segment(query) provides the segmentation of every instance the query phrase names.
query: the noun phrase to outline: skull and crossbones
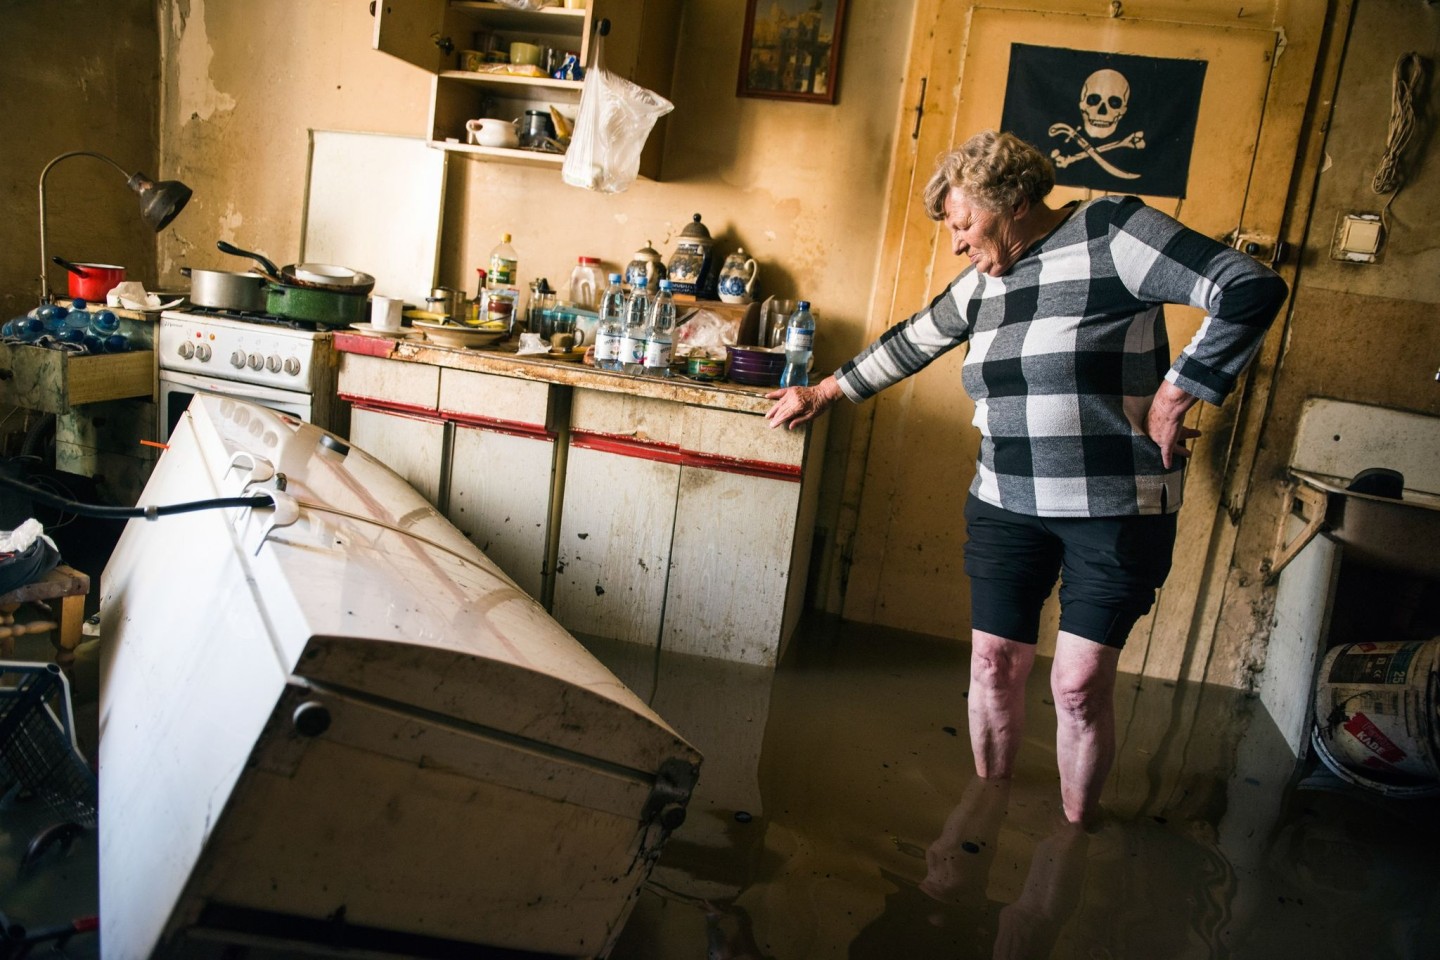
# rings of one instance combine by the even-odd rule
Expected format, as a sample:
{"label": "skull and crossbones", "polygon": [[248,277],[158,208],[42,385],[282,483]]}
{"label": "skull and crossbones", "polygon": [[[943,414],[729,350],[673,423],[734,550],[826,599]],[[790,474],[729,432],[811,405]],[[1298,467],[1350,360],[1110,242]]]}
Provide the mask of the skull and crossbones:
{"label": "skull and crossbones", "polygon": [[1110,138],[1129,108],[1130,88],[1128,80],[1120,73],[1112,69],[1101,69],[1091,74],[1083,84],[1078,105],[1081,111],[1084,133],[1062,122],[1049,127],[1049,136],[1063,136],[1068,143],[1073,143],[1081,149],[1079,153],[1063,155],[1059,148],[1052,150],[1051,157],[1057,169],[1062,169],[1078,161],[1090,159],[1108,173],[1124,179],[1137,179],[1142,175],[1123,170],[1104,157],[1103,153],[1119,149],[1145,150],[1144,132],[1137,131],[1122,139],[1097,145],[1093,142]]}

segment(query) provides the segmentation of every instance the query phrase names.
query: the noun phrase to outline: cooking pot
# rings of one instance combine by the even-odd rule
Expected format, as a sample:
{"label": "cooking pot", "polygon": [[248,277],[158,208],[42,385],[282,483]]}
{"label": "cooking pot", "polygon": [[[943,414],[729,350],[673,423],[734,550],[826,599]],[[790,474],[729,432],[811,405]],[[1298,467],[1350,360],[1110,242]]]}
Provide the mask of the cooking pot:
{"label": "cooking pot", "polygon": [[224,271],[207,270],[184,267],[180,272],[191,279],[190,303],[194,306],[217,309],[261,313],[266,312],[267,302],[264,277],[256,273],[239,273]]}
{"label": "cooking pot", "polygon": [[[217,242],[217,248],[222,252],[251,258],[260,265],[266,277],[273,282],[287,285],[352,294],[368,295],[374,288],[375,278],[371,275],[343,267],[317,264],[289,265],[281,269],[263,255],[236,247],[223,240]],[[299,275],[297,271],[303,269],[307,276],[319,275],[324,270],[334,281],[337,276],[341,278],[340,282],[320,282]]]}
{"label": "cooking pot", "polygon": [[346,326],[364,321],[368,300],[367,294],[318,289],[282,282],[268,281],[264,283],[266,298],[265,312],[272,315],[298,321],[310,322],[325,326]]}
{"label": "cooking pot", "polygon": [[103,304],[109,291],[125,280],[126,271],[123,266],[89,263],[72,263],[59,257],[52,257],[53,261],[67,269],[68,293],[70,297]]}

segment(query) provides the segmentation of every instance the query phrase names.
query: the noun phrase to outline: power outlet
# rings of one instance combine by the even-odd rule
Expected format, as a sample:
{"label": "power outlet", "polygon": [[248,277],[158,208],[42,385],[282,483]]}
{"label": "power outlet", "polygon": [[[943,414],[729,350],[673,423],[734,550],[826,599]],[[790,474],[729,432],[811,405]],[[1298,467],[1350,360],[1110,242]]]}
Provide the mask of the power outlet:
{"label": "power outlet", "polygon": [[1338,216],[1331,252],[1331,258],[1339,261],[1372,264],[1380,261],[1385,239],[1384,227],[1379,214],[1363,213],[1349,213]]}

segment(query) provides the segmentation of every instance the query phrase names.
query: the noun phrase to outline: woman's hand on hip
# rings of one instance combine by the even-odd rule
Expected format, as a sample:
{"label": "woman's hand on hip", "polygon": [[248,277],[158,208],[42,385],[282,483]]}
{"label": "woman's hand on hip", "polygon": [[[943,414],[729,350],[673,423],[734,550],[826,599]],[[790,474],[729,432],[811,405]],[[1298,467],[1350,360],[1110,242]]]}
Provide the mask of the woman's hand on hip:
{"label": "woman's hand on hip", "polygon": [[816,418],[832,405],[842,394],[834,377],[830,376],[812,386],[789,387],[766,394],[767,398],[777,401],[765,415],[771,428],[783,426],[793,429]]}
{"label": "woman's hand on hip", "polygon": [[1189,458],[1191,451],[1184,445],[1188,440],[1200,437],[1200,431],[1184,425],[1185,412],[1199,400],[1167,381],[1162,383],[1153,400],[1146,416],[1146,435],[1159,446],[1164,467],[1169,470],[1178,458]]}

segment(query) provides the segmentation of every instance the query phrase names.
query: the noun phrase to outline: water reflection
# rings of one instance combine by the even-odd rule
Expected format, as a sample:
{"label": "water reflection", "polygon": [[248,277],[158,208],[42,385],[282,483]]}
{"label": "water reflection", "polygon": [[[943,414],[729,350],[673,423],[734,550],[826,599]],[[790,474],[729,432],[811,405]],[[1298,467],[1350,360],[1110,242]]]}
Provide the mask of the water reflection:
{"label": "water reflection", "polygon": [[988,783],[973,776],[966,719],[967,646],[855,625],[811,624],[777,672],[615,644],[592,644],[600,658],[706,755],[688,819],[667,847],[613,955],[616,960],[874,958],[1137,958],[1206,957],[1406,958],[1440,956],[1440,863],[1425,853],[1440,841],[1440,804],[1365,796],[1293,758],[1256,699],[1225,688],[1121,678],[1117,693],[1118,758],[1104,797],[1107,820],[1088,834],[1065,823],[1060,809],[1046,663],[1037,664],[1028,689],[1026,742],[1013,783]]}

